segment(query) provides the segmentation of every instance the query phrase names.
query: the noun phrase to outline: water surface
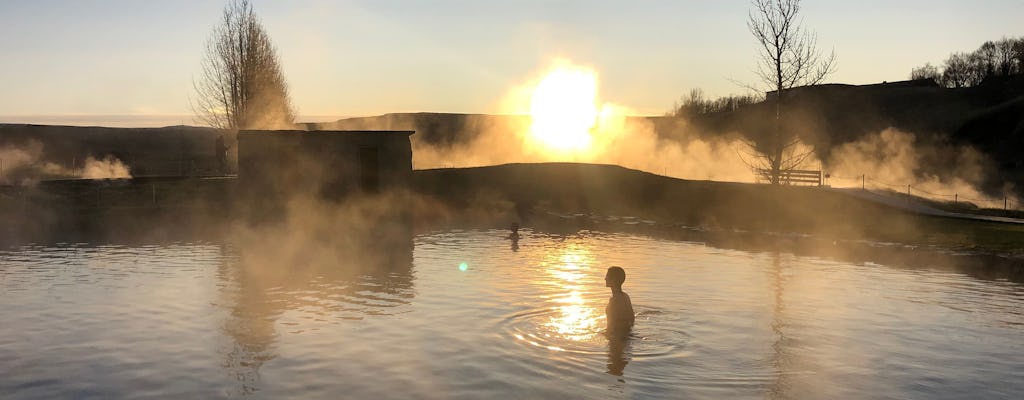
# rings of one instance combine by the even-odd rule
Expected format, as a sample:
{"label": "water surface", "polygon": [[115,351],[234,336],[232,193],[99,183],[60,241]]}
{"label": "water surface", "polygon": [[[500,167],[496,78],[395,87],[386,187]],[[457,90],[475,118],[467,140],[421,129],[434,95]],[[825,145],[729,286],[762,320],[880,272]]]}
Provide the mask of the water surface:
{"label": "water surface", "polygon": [[[391,246],[385,257],[290,257],[281,261],[233,244],[180,243],[139,246],[68,244],[21,247],[0,252],[0,398],[87,398],[508,398],[1021,398],[1024,388],[1024,285],[1003,280],[983,280],[952,272],[797,256],[784,249],[751,252],[623,234],[547,235],[527,230],[515,248],[503,231],[442,231],[413,237],[406,245]],[[604,337],[605,269],[614,264],[626,268],[626,286],[638,314],[635,330],[624,343]]]}

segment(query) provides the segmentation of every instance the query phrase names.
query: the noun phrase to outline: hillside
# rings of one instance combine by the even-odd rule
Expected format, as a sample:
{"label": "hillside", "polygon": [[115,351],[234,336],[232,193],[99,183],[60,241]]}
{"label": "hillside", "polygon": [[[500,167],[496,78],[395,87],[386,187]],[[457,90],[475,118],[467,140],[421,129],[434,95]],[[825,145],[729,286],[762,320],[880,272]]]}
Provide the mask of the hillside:
{"label": "hillside", "polygon": [[[683,240],[754,241],[746,244],[769,243],[806,238],[816,246],[864,241],[959,250],[980,250],[1021,256],[1024,225],[928,216],[826,187],[793,187],[676,179],[611,165],[566,163],[542,163],[420,170],[413,172],[410,190],[356,199],[371,200],[360,204],[408,220],[417,231],[451,228],[504,228],[516,221],[531,229],[570,234],[587,229],[606,232],[629,231]],[[169,177],[122,180],[70,180],[45,182],[33,187],[0,186],[0,247],[12,243],[84,240],[90,238],[218,237],[237,224],[252,220],[252,199],[238,194],[236,177],[188,178]],[[316,215],[350,209],[332,202],[324,202]],[[271,215],[259,212],[259,221]]]}
{"label": "hillside", "polygon": [[[785,127],[798,133],[805,142],[813,144],[820,159],[826,159],[834,147],[855,141],[889,128],[915,134],[915,145],[923,149],[920,175],[941,175],[957,167],[958,155],[952,146],[970,146],[989,156],[997,171],[981,183],[984,189],[994,192],[1001,190],[1005,182],[1013,183],[1018,194],[1024,196],[1024,168],[1019,152],[1024,142],[1024,76],[988,82],[977,87],[953,89],[940,87],[929,81],[910,81],[857,86],[833,84],[795,89],[786,96],[792,106],[786,117]],[[440,113],[397,113],[371,117],[343,119],[332,123],[306,124],[309,129],[410,129],[418,131],[413,137],[415,146],[449,147],[458,143],[466,143],[486,131],[526,127],[527,117]],[[735,111],[698,116],[688,120],[667,116],[633,117],[650,123],[659,138],[671,140],[723,137],[738,133],[755,140],[764,136],[775,109],[770,103],[758,103]]]}
{"label": "hillside", "polygon": [[[917,176],[946,176],[960,167],[964,145],[982,152],[984,171],[979,187],[998,199],[1008,187],[1024,198],[1024,157],[1019,156],[1024,144],[1024,76],[989,81],[977,87],[955,89],[941,88],[930,81],[910,81],[858,86],[833,84],[794,89],[786,97],[791,106],[785,117],[785,127],[799,134],[804,141],[814,145],[819,159],[827,162],[831,152],[839,146],[858,141],[891,127],[914,135],[912,144],[920,158],[911,172]],[[133,128],[73,127],[15,124],[0,124],[0,157],[7,182],[17,182],[19,177],[54,170],[76,170],[87,157],[113,156],[129,167],[133,176],[205,175],[217,172],[213,141],[218,135],[227,133],[229,145],[234,142],[232,133],[195,127]],[[343,119],[336,122],[299,124],[298,129],[360,130],[371,129],[417,131],[411,138],[415,154],[432,154],[441,161],[447,149],[466,150],[464,146],[489,133],[494,137],[510,137],[529,128],[530,119],[524,116],[438,113],[396,113],[377,116]],[[734,111],[696,116],[689,119],[661,116],[628,118],[634,127],[648,127],[656,138],[683,143],[697,139],[735,138],[737,134],[756,140],[764,136],[775,107],[763,102]],[[502,153],[502,161],[474,165],[527,161],[520,154],[492,142],[490,149]],[[442,164],[424,163],[429,167]]]}
{"label": "hillside", "polygon": [[982,248],[1003,251],[1019,252],[1024,236],[1024,225],[930,217],[917,214],[828,188],[780,186],[675,179],[610,165],[559,163],[513,164],[486,167],[421,170],[414,172],[413,183],[417,192],[443,200],[452,209],[477,220],[491,221],[499,227],[517,219],[530,226],[570,225],[571,229],[613,230],[622,225],[611,221],[627,216],[634,218],[633,224],[647,220],[651,229],[675,232],[687,229],[714,232],[772,232],[782,234],[813,235],[822,239],[867,240],[911,244],[937,245],[946,248]]}

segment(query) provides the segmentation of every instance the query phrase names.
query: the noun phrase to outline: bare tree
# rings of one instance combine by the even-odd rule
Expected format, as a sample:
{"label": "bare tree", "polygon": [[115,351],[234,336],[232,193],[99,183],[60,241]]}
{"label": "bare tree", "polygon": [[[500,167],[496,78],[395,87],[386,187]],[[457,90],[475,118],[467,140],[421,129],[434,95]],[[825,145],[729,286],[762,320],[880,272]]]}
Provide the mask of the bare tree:
{"label": "bare tree", "polygon": [[679,117],[692,117],[715,113],[728,112],[735,111],[742,107],[760,102],[764,99],[755,92],[750,94],[738,95],[732,94],[714,99],[705,98],[703,90],[699,88],[695,88],[690,91],[688,95],[681,98],[681,102],[675,102],[673,109],[668,115]]}
{"label": "bare tree", "polygon": [[1015,65],[1015,73],[1024,73],[1024,36],[1016,39],[1010,39],[1011,44],[1008,44],[1009,50],[1011,54],[1012,63]]}
{"label": "bare tree", "polygon": [[988,41],[972,52],[954,52],[945,60],[941,69],[933,67],[929,64],[913,69],[911,73],[912,78],[933,72],[939,72],[938,82],[945,87],[954,88],[970,87],[980,85],[989,78],[1014,75],[1024,73],[1024,38],[1004,38],[997,41]]}
{"label": "bare tree", "polygon": [[769,182],[779,185],[783,173],[797,168],[812,154],[814,150],[798,150],[799,139],[792,133],[783,131],[784,107],[787,91],[795,87],[818,84],[834,70],[834,52],[825,57],[817,48],[816,34],[799,26],[802,21],[798,18],[800,0],[753,0],[753,9],[749,14],[748,27],[760,46],[760,55],[757,72],[762,81],[774,89],[774,94],[767,97],[774,101],[775,108],[774,126],[769,138],[759,143],[752,143],[756,158],[753,166],[768,173]]}
{"label": "bare tree", "polygon": [[972,67],[971,58],[969,54],[961,53],[953,53],[947,59],[944,65],[944,69],[942,77],[944,86],[954,88],[959,88],[971,86],[974,81],[975,74]]}
{"label": "bare tree", "polygon": [[688,96],[683,98],[682,103],[677,109],[677,115],[682,115],[691,116],[705,114],[709,111],[709,102],[705,99],[703,90],[699,88],[694,88],[689,92]]}
{"label": "bare tree", "polygon": [[940,83],[942,80],[942,74],[939,69],[939,68],[929,63],[924,64],[926,65],[912,69],[910,76],[910,80],[931,79],[937,83]]}
{"label": "bare tree", "polygon": [[192,102],[193,109],[201,121],[211,126],[224,129],[266,129],[291,128],[294,118],[294,113],[289,100],[287,85],[284,79],[274,46],[248,0],[230,0],[225,7],[221,21],[207,41],[200,80],[192,82],[198,96]]}
{"label": "bare tree", "polygon": [[[1007,76],[1021,73],[1022,66],[1017,63],[1014,57],[1014,48],[1016,41],[1005,37],[995,43],[996,62],[997,68],[996,73],[1001,76]],[[1020,41],[1024,42],[1024,38],[1023,37]]]}

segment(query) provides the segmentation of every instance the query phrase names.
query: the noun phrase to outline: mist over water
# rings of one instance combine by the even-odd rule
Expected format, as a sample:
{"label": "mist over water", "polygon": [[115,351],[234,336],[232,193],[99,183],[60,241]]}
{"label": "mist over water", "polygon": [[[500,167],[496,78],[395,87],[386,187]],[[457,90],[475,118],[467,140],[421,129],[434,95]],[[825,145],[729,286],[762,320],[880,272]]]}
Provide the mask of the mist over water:
{"label": "mist over water", "polygon": [[[0,389],[10,399],[70,397],[252,397],[463,398],[498,397],[563,398],[798,398],[1010,398],[1024,388],[1024,375],[1017,367],[1024,295],[1019,283],[928,269],[905,269],[894,264],[794,255],[783,246],[770,251],[754,251],[622,234],[586,233],[563,235],[524,229],[517,248],[512,248],[504,230],[445,230],[407,236],[384,249],[353,249],[347,230],[309,242],[241,237],[222,242],[34,245],[0,251],[4,305],[0,312],[0,365],[6,370]],[[608,265],[623,265],[627,274],[625,286],[639,315],[632,336],[621,345],[604,337],[604,306],[609,295],[601,279]],[[940,255],[931,261],[955,265],[958,259]]]}
{"label": "mist over water", "polygon": [[[297,116],[276,48],[247,0],[229,0],[186,100],[196,115],[0,115],[0,400],[71,398],[528,399],[1024,399],[1024,226],[1021,213],[923,201],[910,195],[991,207],[994,196],[1020,208],[1022,164],[999,145],[1020,142],[1023,80],[990,80],[948,90],[922,79],[869,85],[824,84],[780,90],[772,93],[705,100],[699,89],[667,116],[644,116],[629,104],[603,93],[598,67],[556,57],[526,74],[521,68],[554,48],[602,61],[611,73],[627,72],[621,96],[653,95],[671,79],[656,76],[673,58],[633,67],[607,57],[644,33],[628,27],[549,22],[542,14],[573,8],[522,6],[479,38],[480,18],[451,19],[452,6],[351,5],[333,24],[357,34],[326,46],[317,30],[323,3],[294,12],[274,6],[265,21],[285,30],[286,55],[299,62],[303,104],[327,107],[397,105],[463,104],[467,93],[489,114],[398,113],[367,117]],[[27,97],[56,92],[15,108],[98,109],[149,112],[165,109],[151,68],[121,75],[99,68],[169,57],[159,48],[120,52],[110,60],[92,60],[82,45],[71,68],[102,79],[87,84],[115,94],[123,83],[139,105],[105,97],[106,105],[74,105],[76,88],[54,79],[34,82],[66,93],[22,88]],[[802,66],[817,64],[814,33],[801,39],[802,22],[793,18],[800,2],[782,1],[775,13],[758,0],[747,24],[763,45],[772,36],[791,52],[764,54],[791,83],[821,82],[833,67],[825,61],[817,78],[807,80]],[[767,149],[792,140],[786,154],[803,162],[783,161],[783,169],[819,171],[825,181],[812,187],[766,186]],[[622,267],[636,325],[612,330],[623,294],[604,275],[610,266]],[[112,19],[145,20],[144,8],[98,7]],[[495,43],[496,53],[462,54],[451,45]],[[716,57],[705,55],[677,75],[701,76]],[[615,16],[590,4],[585,19],[615,23]],[[361,46],[365,51],[339,69],[329,66]],[[982,49],[964,63],[996,63]],[[786,26],[781,35],[758,34],[779,20]],[[712,40],[713,52],[730,53],[728,40]],[[46,58],[46,34],[32,51]]]}

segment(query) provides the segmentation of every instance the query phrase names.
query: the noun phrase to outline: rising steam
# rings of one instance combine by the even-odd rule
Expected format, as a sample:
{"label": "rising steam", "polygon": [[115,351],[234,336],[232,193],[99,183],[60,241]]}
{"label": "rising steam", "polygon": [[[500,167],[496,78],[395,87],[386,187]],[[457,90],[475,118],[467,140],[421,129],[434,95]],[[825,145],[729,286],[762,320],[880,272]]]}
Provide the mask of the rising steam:
{"label": "rising steam", "polygon": [[[597,75],[593,69],[557,59],[546,69],[509,90],[503,101],[503,112],[524,117],[497,119],[486,124],[476,123],[463,127],[470,139],[451,146],[435,146],[414,141],[414,164],[417,168],[466,167],[522,162],[547,162],[560,161],[615,164],[652,173],[685,179],[754,182],[749,142],[738,133],[703,132],[684,118],[673,119],[671,127],[659,127],[672,132],[669,136],[660,133],[650,118],[628,117],[634,114],[628,107],[600,101]],[[817,149],[821,159],[813,156],[805,160],[798,168],[821,169],[833,176],[831,184],[838,187],[861,186],[861,175],[876,182],[875,188],[884,183],[894,190],[911,186],[915,195],[941,200],[986,198],[982,186],[993,169],[985,155],[970,147],[918,142],[913,134],[891,128],[830,149]],[[1003,186],[1004,195],[1012,197],[1012,184]]]}
{"label": "rising steam", "polygon": [[497,122],[463,127],[475,131],[470,140],[450,147],[441,147],[415,143],[414,164],[418,168],[467,167],[519,162],[553,162],[562,161],[613,164],[658,174],[688,179],[706,179],[751,182],[753,177],[737,151],[745,144],[734,134],[711,138],[703,137],[683,120],[676,121],[676,135],[671,139],[659,137],[652,122],[645,118],[628,117],[633,113],[629,108],[617,104],[600,102],[597,75],[592,68],[576,65],[566,60],[555,60],[551,66],[523,83],[512,88],[502,101],[504,114],[526,115],[522,118],[507,118]]}
{"label": "rising steam", "polygon": [[9,146],[0,148],[0,184],[9,185],[31,185],[41,180],[66,179],[127,179],[132,177],[129,167],[116,157],[109,155],[99,158],[88,156],[81,165],[66,165],[47,160],[45,156],[44,147],[39,141],[32,141],[22,146]]}
{"label": "rising steam", "polygon": [[132,177],[129,168],[125,164],[115,157],[109,155],[100,159],[96,159],[91,156],[87,157],[84,165],[81,171],[76,176],[72,170],[72,176],[88,179],[128,179]]}
{"label": "rising steam", "polygon": [[[979,189],[985,182],[986,177],[992,174],[990,162],[987,157],[972,147],[946,145],[920,144],[914,134],[891,128],[869,135],[859,140],[832,148],[824,164],[833,175],[832,185],[839,187],[859,187],[863,184],[868,188],[904,191],[909,184],[913,195],[951,202],[955,198],[973,200],[987,199],[986,195]],[[1006,184],[1002,194],[1016,201],[1012,193],[1012,186]]]}

